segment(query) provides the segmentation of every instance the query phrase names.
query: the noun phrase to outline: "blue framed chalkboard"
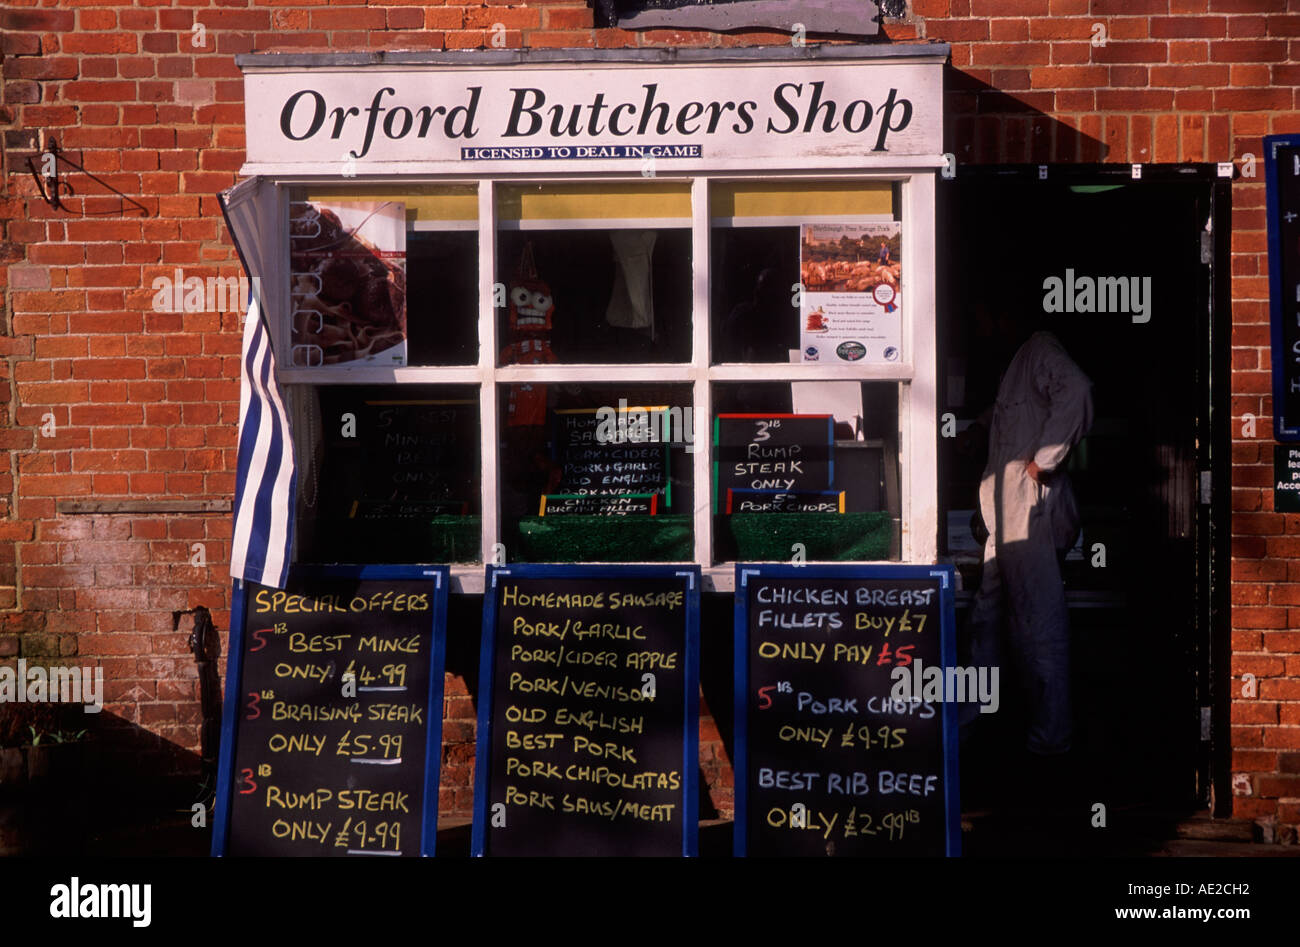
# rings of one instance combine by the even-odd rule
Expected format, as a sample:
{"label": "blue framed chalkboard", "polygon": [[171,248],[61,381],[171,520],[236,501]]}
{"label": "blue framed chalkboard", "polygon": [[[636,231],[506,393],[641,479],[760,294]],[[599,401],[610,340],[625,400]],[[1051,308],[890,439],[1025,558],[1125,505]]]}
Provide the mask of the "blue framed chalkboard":
{"label": "blue framed chalkboard", "polygon": [[1266,136],[1264,140],[1270,300],[1274,438],[1279,441],[1300,442],[1300,134]]}
{"label": "blue framed chalkboard", "polygon": [[960,823],[957,707],[952,701],[897,700],[893,695],[893,668],[952,667],[956,658],[952,566],[741,564],[736,565],[734,644],[735,702],[735,855],[960,855]]}
{"label": "blue framed chalkboard", "polygon": [[237,580],[234,585],[212,846],[212,855],[434,855],[436,843],[449,567],[445,566],[338,565],[293,568],[283,591]]}
{"label": "blue framed chalkboard", "polygon": [[481,648],[472,855],[696,855],[698,850],[699,623],[700,569],[696,565],[517,565],[487,567]]}

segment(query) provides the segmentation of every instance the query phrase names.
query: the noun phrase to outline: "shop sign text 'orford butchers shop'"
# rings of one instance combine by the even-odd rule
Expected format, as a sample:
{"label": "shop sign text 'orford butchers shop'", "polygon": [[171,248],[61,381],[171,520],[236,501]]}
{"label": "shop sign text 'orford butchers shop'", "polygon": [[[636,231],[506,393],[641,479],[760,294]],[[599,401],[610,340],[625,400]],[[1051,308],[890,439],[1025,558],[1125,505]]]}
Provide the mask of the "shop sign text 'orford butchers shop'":
{"label": "shop sign text 'orford butchers shop'", "polygon": [[613,63],[535,67],[373,66],[294,69],[246,66],[247,174],[490,174],[549,171],[635,171],[652,158],[662,174],[719,169],[931,167],[941,163],[941,59],[920,61],[753,62],[663,65]]}

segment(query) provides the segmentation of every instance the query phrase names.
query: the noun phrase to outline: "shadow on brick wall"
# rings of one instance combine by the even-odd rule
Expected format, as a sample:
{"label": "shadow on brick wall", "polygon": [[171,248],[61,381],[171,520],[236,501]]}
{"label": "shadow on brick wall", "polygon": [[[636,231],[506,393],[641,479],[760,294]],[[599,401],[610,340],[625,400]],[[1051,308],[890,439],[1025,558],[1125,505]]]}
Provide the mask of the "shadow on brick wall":
{"label": "shadow on brick wall", "polygon": [[[1096,112],[1091,90],[1030,90],[1029,70],[998,70],[995,75],[1000,87],[991,86],[950,65],[944,68],[944,149],[955,156],[958,167],[963,163],[995,164],[1000,163],[1102,162],[1112,150],[1103,137],[1103,118]],[[1079,112],[1079,128],[1054,117],[1047,112]],[[1149,147],[1147,161],[1151,160]]]}
{"label": "shadow on brick wall", "polygon": [[87,715],[78,708],[44,704],[0,707],[0,728],[5,734],[0,747],[0,855],[205,855],[209,849],[211,789],[203,781],[200,756],[108,711]]}

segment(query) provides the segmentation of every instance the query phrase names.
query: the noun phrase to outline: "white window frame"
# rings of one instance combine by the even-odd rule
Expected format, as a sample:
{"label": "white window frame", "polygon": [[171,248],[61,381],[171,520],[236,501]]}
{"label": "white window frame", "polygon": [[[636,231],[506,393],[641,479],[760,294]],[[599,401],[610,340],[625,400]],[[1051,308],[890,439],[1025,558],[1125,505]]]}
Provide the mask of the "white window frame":
{"label": "white window frame", "polygon": [[[479,212],[477,226],[461,224],[454,229],[477,229],[479,245],[478,364],[462,366],[280,368],[279,379],[282,385],[407,384],[478,384],[480,409],[482,560],[491,563],[500,535],[497,388],[510,383],[672,383],[692,385],[697,450],[691,456],[695,490],[694,561],[702,567],[706,590],[729,592],[734,590],[734,563],[713,564],[711,427],[713,382],[854,380],[898,383],[900,562],[927,565],[936,562],[938,533],[935,278],[935,173],[932,167],[866,173],[808,171],[659,175],[658,180],[687,182],[691,188],[692,278],[692,359],[685,363],[497,365],[500,348],[493,292],[497,271],[497,186],[508,184],[631,183],[642,179],[625,176],[516,176],[493,178],[388,177],[359,179],[299,178],[278,180],[283,254],[289,253],[289,189],[295,187],[476,186]],[[710,281],[711,227],[709,193],[714,184],[742,181],[868,183],[899,183],[901,196],[903,282],[906,288],[902,310],[903,362],[886,364],[711,364]],[[454,590],[469,593],[483,592],[483,565],[452,565]],[[847,221],[861,215],[749,219],[744,226]],[[288,319],[280,319],[271,327],[279,364],[287,366]],[[288,280],[280,289],[281,313],[290,313]]]}

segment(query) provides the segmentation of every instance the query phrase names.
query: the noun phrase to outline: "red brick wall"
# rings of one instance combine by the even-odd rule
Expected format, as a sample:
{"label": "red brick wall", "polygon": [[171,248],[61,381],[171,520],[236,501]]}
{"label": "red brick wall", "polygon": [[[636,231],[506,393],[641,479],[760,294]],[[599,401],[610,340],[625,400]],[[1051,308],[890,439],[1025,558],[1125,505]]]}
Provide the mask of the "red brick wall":
{"label": "red brick wall", "polygon": [[[164,8],[76,0],[11,0],[3,17],[4,184],[0,197],[0,289],[4,295],[0,391],[10,422],[0,434],[0,656],[63,656],[105,664],[111,713],[172,745],[196,748],[196,680],[183,633],[172,632],[172,610],[207,604],[220,628],[228,623],[227,515],[119,516],[55,515],[57,498],[229,498],[233,492],[238,336],[236,314],[156,314],[150,307],[156,275],[235,275],[239,270],[213,195],[233,182],[243,159],[242,81],[232,55],[256,50],[469,49],[487,46],[499,22],[509,47],[722,46],[789,42],[785,34],[594,30],[589,7],[563,0],[509,6],[201,0]],[[914,21],[887,25],[879,41],[942,40],[952,44],[945,146],[962,162],[1194,162],[1261,159],[1263,134],[1300,130],[1300,15],[1287,15],[1287,0],[913,0]],[[1242,775],[1235,814],[1300,823],[1300,633],[1290,631],[1300,613],[1300,517],[1272,514],[1263,164],[1233,185],[1233,415],[1260,418],[1254,438],[1234,423],[1233,671],[1260,677],[1260,697],[1233,701],[1233,770]],[[25,160],[52,140],[82,156],[88,170],[149,208],[147,220],[118,212],[119,203],[82,177],[69,214],[48,208],[37,196]],[[472,708],[459,681],[448,687],[447,805],[468,810]],[[715,778],[715,803],[730,808],[729,774],[713,723],[706,720],[702,761]],[[207,567],[190,566],[195,542],[205,544]],[[1106,45],[1092,45],[1098,23],[1105,28]],[[55,434],[41,435],[51,413]]]}

